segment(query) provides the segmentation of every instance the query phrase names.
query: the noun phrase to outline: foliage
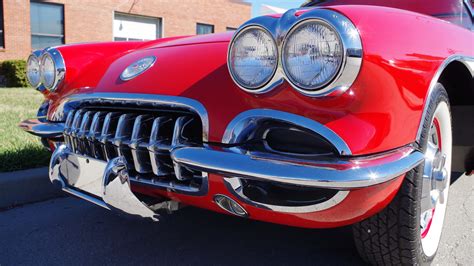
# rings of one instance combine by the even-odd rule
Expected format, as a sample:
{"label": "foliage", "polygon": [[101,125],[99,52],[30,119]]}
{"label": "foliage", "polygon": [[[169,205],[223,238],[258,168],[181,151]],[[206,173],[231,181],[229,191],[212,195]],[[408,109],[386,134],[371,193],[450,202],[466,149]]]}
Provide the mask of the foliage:
{"label": "foliage", "polygon": [[0,75],[4,76],[5,82],[6,87],[28,87],[29,85],[26,75],[26,61],[22,60],[8,60],[0,63]]}

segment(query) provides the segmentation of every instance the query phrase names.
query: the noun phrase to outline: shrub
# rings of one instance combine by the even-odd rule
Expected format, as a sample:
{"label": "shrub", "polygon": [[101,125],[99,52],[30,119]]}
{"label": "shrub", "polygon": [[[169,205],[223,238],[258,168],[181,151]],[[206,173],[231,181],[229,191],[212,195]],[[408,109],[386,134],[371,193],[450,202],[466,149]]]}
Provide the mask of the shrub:
{"label": "shrub", "polygon": [[26,75],[26,60],[8,60],[0,63],[0,75],[4,76],[5,82],[6,87],[29,87]]}

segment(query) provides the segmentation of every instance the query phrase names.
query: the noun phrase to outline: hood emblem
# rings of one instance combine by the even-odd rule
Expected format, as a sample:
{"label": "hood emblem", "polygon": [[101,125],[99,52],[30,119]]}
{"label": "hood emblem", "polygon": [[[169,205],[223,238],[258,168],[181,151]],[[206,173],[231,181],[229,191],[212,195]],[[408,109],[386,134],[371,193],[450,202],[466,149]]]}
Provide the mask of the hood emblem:
{"label": "hood emblem", "polygon": [[120,76],[121,81],[127,81],[132,79],[140,75],[153,66],[156,60],[156,56],[148,56],[136,61],[130,65],[124,70]]}

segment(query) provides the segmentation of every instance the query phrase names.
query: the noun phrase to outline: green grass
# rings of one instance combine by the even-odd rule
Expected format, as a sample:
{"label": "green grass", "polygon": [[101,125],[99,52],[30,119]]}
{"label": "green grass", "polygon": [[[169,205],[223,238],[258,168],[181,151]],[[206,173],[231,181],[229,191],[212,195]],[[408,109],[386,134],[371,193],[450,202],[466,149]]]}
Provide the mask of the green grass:
{"label": "green grass", "polygon": [[0,88],[0,172],[6,172],[26,169],[44,166],[48,164],[51,153],[44,149],[38,138],[29,134],[18,128],[18,123],[29,118],[35,118],[38,109],[43,100],[43,96],[38,92],[31,88]]}

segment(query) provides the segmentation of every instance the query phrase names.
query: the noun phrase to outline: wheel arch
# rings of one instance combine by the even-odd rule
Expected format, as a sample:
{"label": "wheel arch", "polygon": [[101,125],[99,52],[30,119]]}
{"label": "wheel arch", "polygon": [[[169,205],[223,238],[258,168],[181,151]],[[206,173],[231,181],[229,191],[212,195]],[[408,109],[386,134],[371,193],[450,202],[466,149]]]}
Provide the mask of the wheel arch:
{"label": "wheel arch", "polygon": [[[474,123],[472,120],[472,115],[465,114],[474,114],[474,57],[459,55],[453,55],[445,60],[441,65],[432,80],[427,94],[425,103],[429,102],[433,89],[437,83],[441,83],[445,88],[448,94],[451,108],[451,112],[453,123],[453,165],[452,169],[454,172],[471,173],[474,169],[474,140],[472,137],[474,134]],[[422,118],[417,135],[417,142],[421,137],[421,127],[427,112],[427,106],[425,105]]]}

